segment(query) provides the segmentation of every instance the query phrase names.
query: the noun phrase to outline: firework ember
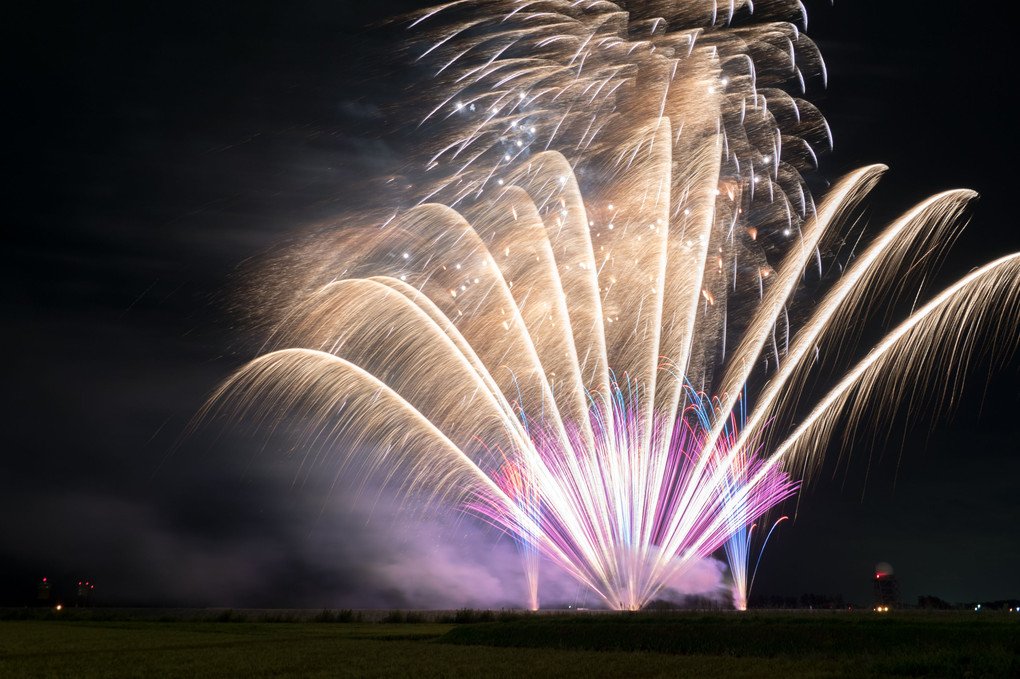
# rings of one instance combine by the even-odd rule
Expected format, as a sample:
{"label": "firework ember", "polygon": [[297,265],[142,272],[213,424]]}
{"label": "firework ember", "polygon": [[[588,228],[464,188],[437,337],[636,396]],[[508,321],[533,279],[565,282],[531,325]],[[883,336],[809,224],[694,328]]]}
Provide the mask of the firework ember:
{"label": "firework ember", "polygon": [[[217,392],[206,411],[275,427],[286,417],[296,424],[303,473],[362,479],[378,474],[427,499],[462,507],[516,538],[524,554],[532,607],[537,605],[538,555],[589,587],[611,608],[640,609],[699,560],[729,543],[738,604],[746,597],[747,527],[792,493],[838,430],[907,400],[915,384],[939,404],[976,349],[1009,349],[1016,340],[978,345],[981,328],[1014,339],[1019,322],[1020,254],[994,261],[922,304],[862,359],[853,363],[853,329],[875,313],[893,308],[903,287],[933,266],[974,193],[955,190],[929,198],[870,239],[851,259],[838,249],[856,208],[885,168],[865,167],[835,183],[816,204],[804,177],[832,142],[824,118],[799,93],[826,75],[819,52],[800,28],[806,21],[800,2],[634,2],[506,1],[451,3],[407,19],[409,51],[430,76],[414,106],[423,140],[415,205],[380,219],[344,224],[303,249],[263,355],[241,368]],[[801,410],[805,384],[831,375],[833,360],[843,360],[842,376],[812,409]]]}

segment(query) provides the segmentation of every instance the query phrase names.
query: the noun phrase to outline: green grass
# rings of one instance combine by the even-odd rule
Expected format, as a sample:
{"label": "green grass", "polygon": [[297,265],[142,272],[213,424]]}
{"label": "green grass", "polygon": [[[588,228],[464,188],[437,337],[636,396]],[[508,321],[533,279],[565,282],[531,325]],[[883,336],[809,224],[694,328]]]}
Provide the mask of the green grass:
{"label": "green grass", "polygon": [[575,677],[800,677],[937,676],[1003,677],[1020,676],[1020,619],[1004,615],[819,614],[678,615],[509,616],[503,621],[460,624],[420,622],[322,624],[339,621],[337,616],[323,616],[323,622],[235,622],[200,622],[24,620],[0,621],[0,677],[199,677],[505,677],[536,676]]}
{"label": "green grass", "polygon": [[540,616],[513,621],[465,626],[452,630],[444,638],[447,642],[505,646],[610,649],[688,654],[693,653],[746,656],[800,655],[805,653],[844,654],[848,648],[872,652],[899,651],[920,646],[942,648],[949,645],[987,650],[990,645],[1010,645],[1020,627],[1020,620],[1005,615],[999,616],[908,614],[881,615],[869,613],[825,613],[800,614],[646,615],[571,617]]}

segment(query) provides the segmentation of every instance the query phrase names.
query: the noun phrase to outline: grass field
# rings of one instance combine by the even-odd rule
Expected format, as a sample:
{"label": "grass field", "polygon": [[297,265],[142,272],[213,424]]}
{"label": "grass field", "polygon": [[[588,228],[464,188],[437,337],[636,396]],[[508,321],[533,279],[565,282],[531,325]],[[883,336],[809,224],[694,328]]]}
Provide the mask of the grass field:
{"label": "grass field", "polygon": [[504,621],[468,623],[365,623],[157,621],[125,620],[0,620],[0,678],[37,677],[531,677],[856,677],[881,676],[1020,677],[1020,615],[825,613],[810,614],[779,613],[564,616],[508,616]]}

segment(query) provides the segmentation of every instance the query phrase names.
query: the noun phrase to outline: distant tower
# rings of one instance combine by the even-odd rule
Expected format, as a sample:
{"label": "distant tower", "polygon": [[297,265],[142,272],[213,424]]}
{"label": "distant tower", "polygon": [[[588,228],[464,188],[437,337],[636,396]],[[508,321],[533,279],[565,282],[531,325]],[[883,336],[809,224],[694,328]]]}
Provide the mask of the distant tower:
{"label": "distant tower", "polygon": [[37,600],[39,604],[44,605],[48,604],[51,593],[51,585],[49,582],[47,577],[43,577],[38,586],[37,591]]}
{"label": "distant tower", "polygon": [[92,603],[92,597],[94,586],[88,581],[79,581],[78,586],[75,604],[78,607],[89,607]]}
{"label": "distant tower", "polygon": [[900,603],[900,588],[892,566],[887,562],[879,562],[875,568],[875,576],[873,581],[875,605],[880,606],[897,607]]}

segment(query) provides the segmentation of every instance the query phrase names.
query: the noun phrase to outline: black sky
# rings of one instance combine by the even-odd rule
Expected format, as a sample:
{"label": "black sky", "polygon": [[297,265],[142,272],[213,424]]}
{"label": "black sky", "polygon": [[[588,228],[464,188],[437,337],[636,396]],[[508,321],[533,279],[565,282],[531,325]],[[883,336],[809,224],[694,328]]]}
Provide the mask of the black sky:
{"label": "black sky", "polygon": [[[398,148],[377,135],[388,123],[378,104],[409,83],[398,73],[375,77],[392,35],[361,27],[415,3],[302,0],[290,3],[187,3],[153,7],[114,3],[28,5],[14,11],[6,28],[6,186],[3,387],[4,435],[0,466],[0,604],[30,601],[39,577],[66,584],[84,577],[99,583],[100,602],[285,606],[442,605],[512,602],[515,573],[508,545],[470,523],[445,518],[423,525],[389,517],[384,500],[367,523],[367,497],[324,500],[315,488],[295,493],[285,457],[269,450],[254,460],[241,442],[198,435],[177,446],[187,424],[217,383],[252,352],[229,310],[238,264],[365,200],[362,183],[399,157]],[[944,267],[947,281],[999,255],[1020,250],[1015,220],[1015,115],[1007,100],[1014,78],[1006,27],[963,3],[841,1],[809,3],[810,30],[827,61],[830,86],[813,97],[833,129],[836,150],[822,159],[822,172],[832,178],[863,163],[884,162],[892,168],[869,204],[872,223],[887,221],[934,191],[969,186],[982,194],[969,225]],[[925,425],[883,449],[857,450],[850,467],[825,475],[802,493],[796,521],[784,524],[765,555],[755,588],[758,594],[840,593],[853,602],[869,603],[872,568],[880,560],[894,564],[907,600],[926,593],[957,601],[1020,597],[1020,502],[1016,491],[1020,470],[1017,361],[995,377],[982,407],[980,388],[966,392],[956,418],[927,437]]]}

